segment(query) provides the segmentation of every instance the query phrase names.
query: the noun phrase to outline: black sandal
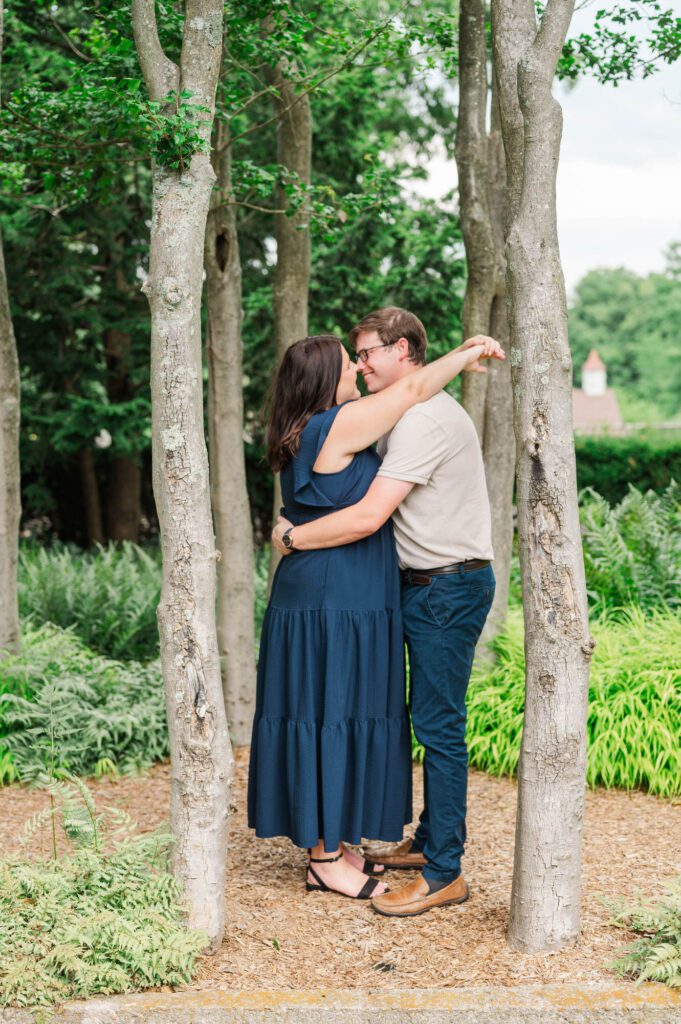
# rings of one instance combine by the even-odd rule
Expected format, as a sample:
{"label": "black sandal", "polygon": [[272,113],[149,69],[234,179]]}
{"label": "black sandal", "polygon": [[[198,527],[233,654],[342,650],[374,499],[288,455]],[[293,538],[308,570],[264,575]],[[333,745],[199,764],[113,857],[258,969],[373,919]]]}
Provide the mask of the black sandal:
{"label": "black sandal", "polygon": [[381,883],[375,878],[368,878],[361,890],[356,896],[351,896],[329,887],[317,873],[311,865],[314,863],[331,863],[336,862],[343,857],[343,850],[339,855],[333,858],[317,859],[310,857],[308,861],[307,870],[319,884],[313,884],[308,881],[306,875],[306,891],[332,892],[352,899],[365,900],[371,899],[376,890]]}
{"label": "black sandal", "polygon": [[[386,872],[385,865],[369,863],[364,856],[363,858],[363,867],[360,869],[362,873],[368,876],[383,876]],[[308,849],[308,854],[310,854],[310,849]]]}
{"label": "black sandal", "polygon": [[367,862],[364,858],[364,865],[361,871],[368,876],[381,877],[386,874],[386,869],[384,865],[371,863]]}

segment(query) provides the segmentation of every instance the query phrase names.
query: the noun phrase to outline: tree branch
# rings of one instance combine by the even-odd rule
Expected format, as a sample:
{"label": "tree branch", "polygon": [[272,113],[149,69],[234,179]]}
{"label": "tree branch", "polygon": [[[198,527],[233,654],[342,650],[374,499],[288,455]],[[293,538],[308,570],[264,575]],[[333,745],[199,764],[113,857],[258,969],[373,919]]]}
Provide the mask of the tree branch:
{"label": "tree branch", "polygon": [[562,52],[569,26],[574,12],[575,0],[548,0],[542,15],[540,26],[533,44],[533,49],[541,61],[542,65],[550,74],[553,81],[556,65]]}
{"label": "tree branch", "polygon": [[153,101],[160,102],[172,91],[179,92],[180,74],[177,65],[167,57],[160,42],[156,19],[155,0],[132,0],[132,23],[135,42],[142,70],[150,97]]}
{"label": "tree branch", "polygon": [[[258,124],[252,126],[235,136],[231,136],[227,145],[231,146],[234,142],[259,130],[276,121],[310,94],[334,76],[353,64],[357,57],[369,47],[382,33],[388,26],[393,18],[400,15],[409,4],[410,0],[404,0],[397,12],[379,23],[373,31],[359,44],[337,65],[333,67],[301,92],[297,94],[290,104],[281,106],[279,110],[273,116]],[[278,72],[263,65],[266,79],[269,79],[273,86],[272,76]],[[290,82],[292,86],[306,80],[302,78],[301,82]]]}
{"label": "tree branch", "polygon": [[210,137],[212,118],[215,107],[215,94],[222,56],[223,40],[223,0],[186,0],[180,67],[181,89],[191,92],[193,103],[207,107],[211,113],[211,117],[203,122],[201,131],[206,138]]}

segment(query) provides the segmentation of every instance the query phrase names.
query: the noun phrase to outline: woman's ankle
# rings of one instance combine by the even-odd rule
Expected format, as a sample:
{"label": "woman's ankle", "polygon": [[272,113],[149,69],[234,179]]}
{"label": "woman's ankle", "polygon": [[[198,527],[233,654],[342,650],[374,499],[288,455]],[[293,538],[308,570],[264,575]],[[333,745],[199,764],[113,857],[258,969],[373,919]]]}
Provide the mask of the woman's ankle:
{"label": "woman's ankle", "polygon": [[323,841],[310,849],[310,858],[316,860],[330,860],[342,856],[342,846],[339,846],[336,850],[332,851],[327,850]]}

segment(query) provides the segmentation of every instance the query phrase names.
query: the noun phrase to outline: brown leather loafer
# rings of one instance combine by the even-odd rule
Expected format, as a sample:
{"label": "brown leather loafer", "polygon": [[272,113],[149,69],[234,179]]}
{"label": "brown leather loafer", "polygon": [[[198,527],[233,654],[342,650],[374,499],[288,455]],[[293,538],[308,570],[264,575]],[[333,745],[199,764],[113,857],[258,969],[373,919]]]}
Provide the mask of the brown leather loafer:
{"label": "brown leather loafer", "polygon": [[409,837],[387,852],[371,852],[365,851],[364,855],[366,863],[384,865],[388,869],[421,869],[427,864],[426,859],[421,851],[411,851],[412,841]]}
{"label": "brown leather loafer", "polygon": [[385,916],[407,917],[420,915],[434,908],[454,904],[460,904],[468,900],[469,888],[462,876],[436,892],[430,893],[428,883],[421,874],[405,887],[384,893],[372,898],[372,909]]}

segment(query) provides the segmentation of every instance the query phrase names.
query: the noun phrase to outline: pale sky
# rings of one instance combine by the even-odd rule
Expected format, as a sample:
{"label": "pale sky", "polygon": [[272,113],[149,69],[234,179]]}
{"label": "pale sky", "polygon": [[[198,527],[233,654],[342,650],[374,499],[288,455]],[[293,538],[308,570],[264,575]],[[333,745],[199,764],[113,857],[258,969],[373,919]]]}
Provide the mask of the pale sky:
{"label": "pale sky", "polygon": [[[563,108],[564,130],[558,178],[558,224],[563,266],[569,292],[587,270],[597,267],[625,266],[641,274],[664,268],[663,250],[672,241],[681,239],[681,63],[663,67],[649,79],[624,83],[615,88],[584,79],[571,88],[558,83],[554,91]],[[456,180],[456,168],[442,157],[433,159],[428,185],[418,190],[437,197],[451,189]],[[588,30],[592,23],[595,6],[576,12],[570,34]],[[681,13],[681,0],[668,3]]]}

